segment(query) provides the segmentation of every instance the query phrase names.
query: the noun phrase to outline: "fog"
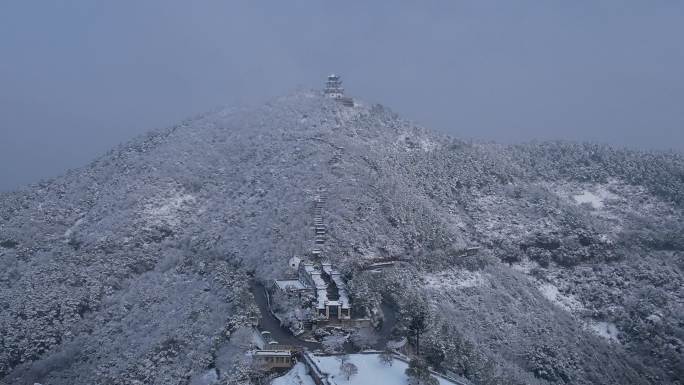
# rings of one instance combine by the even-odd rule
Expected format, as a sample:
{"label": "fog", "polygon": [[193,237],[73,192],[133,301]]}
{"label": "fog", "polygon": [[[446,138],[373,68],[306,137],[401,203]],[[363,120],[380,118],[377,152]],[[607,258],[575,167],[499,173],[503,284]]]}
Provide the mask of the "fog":
{"label": "fog", "polygon": [[0,190],[11,190],[83,165],[115,145],[147,130],[168,126],[193,115],[222,105],[255,104],[300,88],[321,88],[325,76],[332,71],[341,74],[350,95],[387,105],[405,117],[454,136],[511,143],[550,139],[593,141],[635,148],[684,151],[684,3],[670,0],[636,1],[623,0],[577,1],[410,1],[370,2],[206,0],[193,2],[174,0],[63,1],[5,0],[0,5]]}

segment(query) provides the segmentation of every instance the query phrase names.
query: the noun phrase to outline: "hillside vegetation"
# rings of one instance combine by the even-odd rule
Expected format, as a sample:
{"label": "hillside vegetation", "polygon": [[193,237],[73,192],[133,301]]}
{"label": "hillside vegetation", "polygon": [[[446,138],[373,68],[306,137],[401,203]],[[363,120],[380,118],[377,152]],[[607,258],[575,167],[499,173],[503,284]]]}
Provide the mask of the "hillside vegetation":
{"label": "hillside vegetation", "polygon": [[[684,382],[684,296],[682,279],[684,244],[684,160],[680,154],[630,151],[600,145],[557,142],[509,146],[461,141],[415,126],[381,105],[343,106],[314,92],[299,92],[254,109],[226,109],[206,114],[119,146],[87,166],[19,191],[0,195],[0,383],[201,384],[214,369],[220,384],[241,378],[239,355],[246,348],[230,335],[258,312],[248,286],[251,278],[264,281],[282,276],[291,255],[304,256],[313,248],[313,199],[320,186],[329,191],[325,215],[330,234],[324,254],[345,273],[357,302],[373,307],[382,299],[403,311],[418,300],[429,305],[429,325],[421,347],[432,367],[464,376],[476,384],[655,384]],[[400,259],[404,261],[378,277],[362,271],[363,265],[377,259]],[[476,255],[463,252],[470,247],[480,247]]]}

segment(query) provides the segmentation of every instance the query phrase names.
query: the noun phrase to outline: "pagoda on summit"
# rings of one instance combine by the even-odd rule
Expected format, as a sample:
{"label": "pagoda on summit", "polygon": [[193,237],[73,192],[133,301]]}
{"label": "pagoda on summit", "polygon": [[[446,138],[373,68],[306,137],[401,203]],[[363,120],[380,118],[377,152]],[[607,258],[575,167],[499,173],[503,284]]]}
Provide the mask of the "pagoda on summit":
{"label": "pagoda on summit", "polygon": [[342,98],[344,95],[344,89],[342,86],[342,82],[339,76],[334,74],[328,76],[324,93],[328,97],[338,99]]}
{"label": "pagoda on summit", "polygon": [[332,74],[327,77],[326,86],[324,92],[325,96],[336,100],[342,103],[343,105],[353,107],[354,103],[352,98],[346,97],[344,95],[344,89],[342,86],[342,82],[339,75]]}

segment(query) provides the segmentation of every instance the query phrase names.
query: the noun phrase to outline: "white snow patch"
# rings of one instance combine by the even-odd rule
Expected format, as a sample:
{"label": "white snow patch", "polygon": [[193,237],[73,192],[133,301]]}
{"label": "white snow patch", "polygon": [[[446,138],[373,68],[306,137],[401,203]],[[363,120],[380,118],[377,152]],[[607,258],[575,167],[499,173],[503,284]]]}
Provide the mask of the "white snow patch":
{"label": "white snow patch", "polygon": [[83,223],[84,219],[83,218],[79,218],[69,229],[68,228],[65,232],[63,236],[66,238],[69,238],[78,227]]}
{"label": "white snow patch", "polygon": [[617,327],[614,323],[610,322],[600,321],[590,321],[588,327],[589,325],[590,330],[597,334],[599,336],[609,340],[613,342],[619,342],[618,337],[619,331]]}
{"label": "white snow patch", "polygon": [[[314,361],[321,371],[330,374],[328,378],[331,385],[364,385],[395,384],[399,385],[407,383],[408,379],[405,372],[408,366],[405,362],[395,359],[392,366],[387,366],[380,362],[377,354],[351,354],[348,361],[358,367],[358,373],[348,380],[340,372],[340,360],[335,356],[314,356]],[[437,377],[440,385],[455,385],[454,383],[443,378]]]}
{"label": "white snow patch", "polygon": [[562,294],[556,286],[552,284],[548,283],[544,283],[537,287],[543,296],[558,306],[567,311],[572,313],[573,312],[581,310],[585,307],[572,295],[566,295]]}
{"label": "white snow patch", "polygon": [[600,209],[604,208],[605,202],[606,200],[615,199],[619,197],[612,193],[602,186],[600,186],[593,191],[585,190],[580,194],[574,195],[572,197],[575,202],[579,204],[587,203],[591,205],[594,209]]}
{"label": "white snow patch", "polygon": [[198,385],[209,385],[216,384],[218,380],[218,374],[216,370],[217,369],[210,369],[210,370],[206,372],[200,377],[195,379],[192,383]]}
{"label": "white snow patch", "polygon": [[578,204],[589,203],[593,208],[598,209],[603,208],[603,203],[600,197],[589,191],[584,191],[582,194],[574,195],[573,198]]}
{"label": "white snow patch", "polygon": [[403,134],[399,135],[396,142],[398,146],[402,147],[409,143],[413,146],[416,146],[425,152],[429,152],[433,150],[437,147],[437,143],[424,136],[419,136],[408,133]]}
{"label": "white snow patch", "polygon": [[165,223],[172,226],[178,225],[180,221],[180,214],[188,205],[195,202],[195,198],[193,195],[177,193],[159,202],[151,202],[144,205],[143,213],[149,221],[159,223]]}
{"label": "white snow patch", "polygon": [[606,234],[601,234],[599,237],[599,241],[607,245],[611,245],[615,242]]}
{"label": "white snow patch", "polygon": [[660,323],[662,320],[662,314],[658,313],[654,313],[654,314],[649,315],[646,319],[656,324]]}
{"label": "white snow patch", "polygon": [[429,152],[433,150],[437,147],[437,144],[433,141],[430,140],[426,138],[421,138],[420,143],[421,149],[426,152]]}
{"label": "white snow patch", "polygon": [[271,383],[271,385],[315,385],[314,380],[307,374],[307,370],[304,364],[300,362],[295,365],[288,373],[283,376],[274,379]]}
{"label": "white snow patch", "polygon": [[479,287],[485,285],[488,281],[489,275],[477,271],[473,272],[465,270],[452,270],[434,274],[429,274],[425,276],[426,286],[442,290],[445,289],[459,289],[471,287]]}
{"label": "white snow patch", "polygon": [[[584,306],[575,296],[561,293],[558,287],[552,283],[542,282],[531,276],[528,277],[534,282],[541,294],[547,299],[560,308],[568,312],[583,325],[584,328],[614,343],[620,343],[618,339],[619,330],[614,323],[602,321],[596,321],[592,319],[588,319],[581,316],[582,311],[587,310]],[[513,266],[513,269],[524,272],[527,268],[528,262],[522,262]],[[562,282],[556,282],[562,284]]]}

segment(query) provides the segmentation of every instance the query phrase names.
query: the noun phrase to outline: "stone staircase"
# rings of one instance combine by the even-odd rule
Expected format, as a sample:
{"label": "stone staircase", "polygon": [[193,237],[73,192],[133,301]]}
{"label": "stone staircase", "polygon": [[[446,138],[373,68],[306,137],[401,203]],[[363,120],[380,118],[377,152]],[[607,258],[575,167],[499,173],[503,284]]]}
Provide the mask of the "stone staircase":
{"label": "stone staircase", "polygon": [[323,209],[327,201],[327,190],[323,187],[319,187],[314,200],[314,224],[313,228],[314,232],[314,247],[311,253],[316,256],[320,256],[323,251],[323,245],[325,245],[327,238],[327,227],[325,224],[323,216]]}

